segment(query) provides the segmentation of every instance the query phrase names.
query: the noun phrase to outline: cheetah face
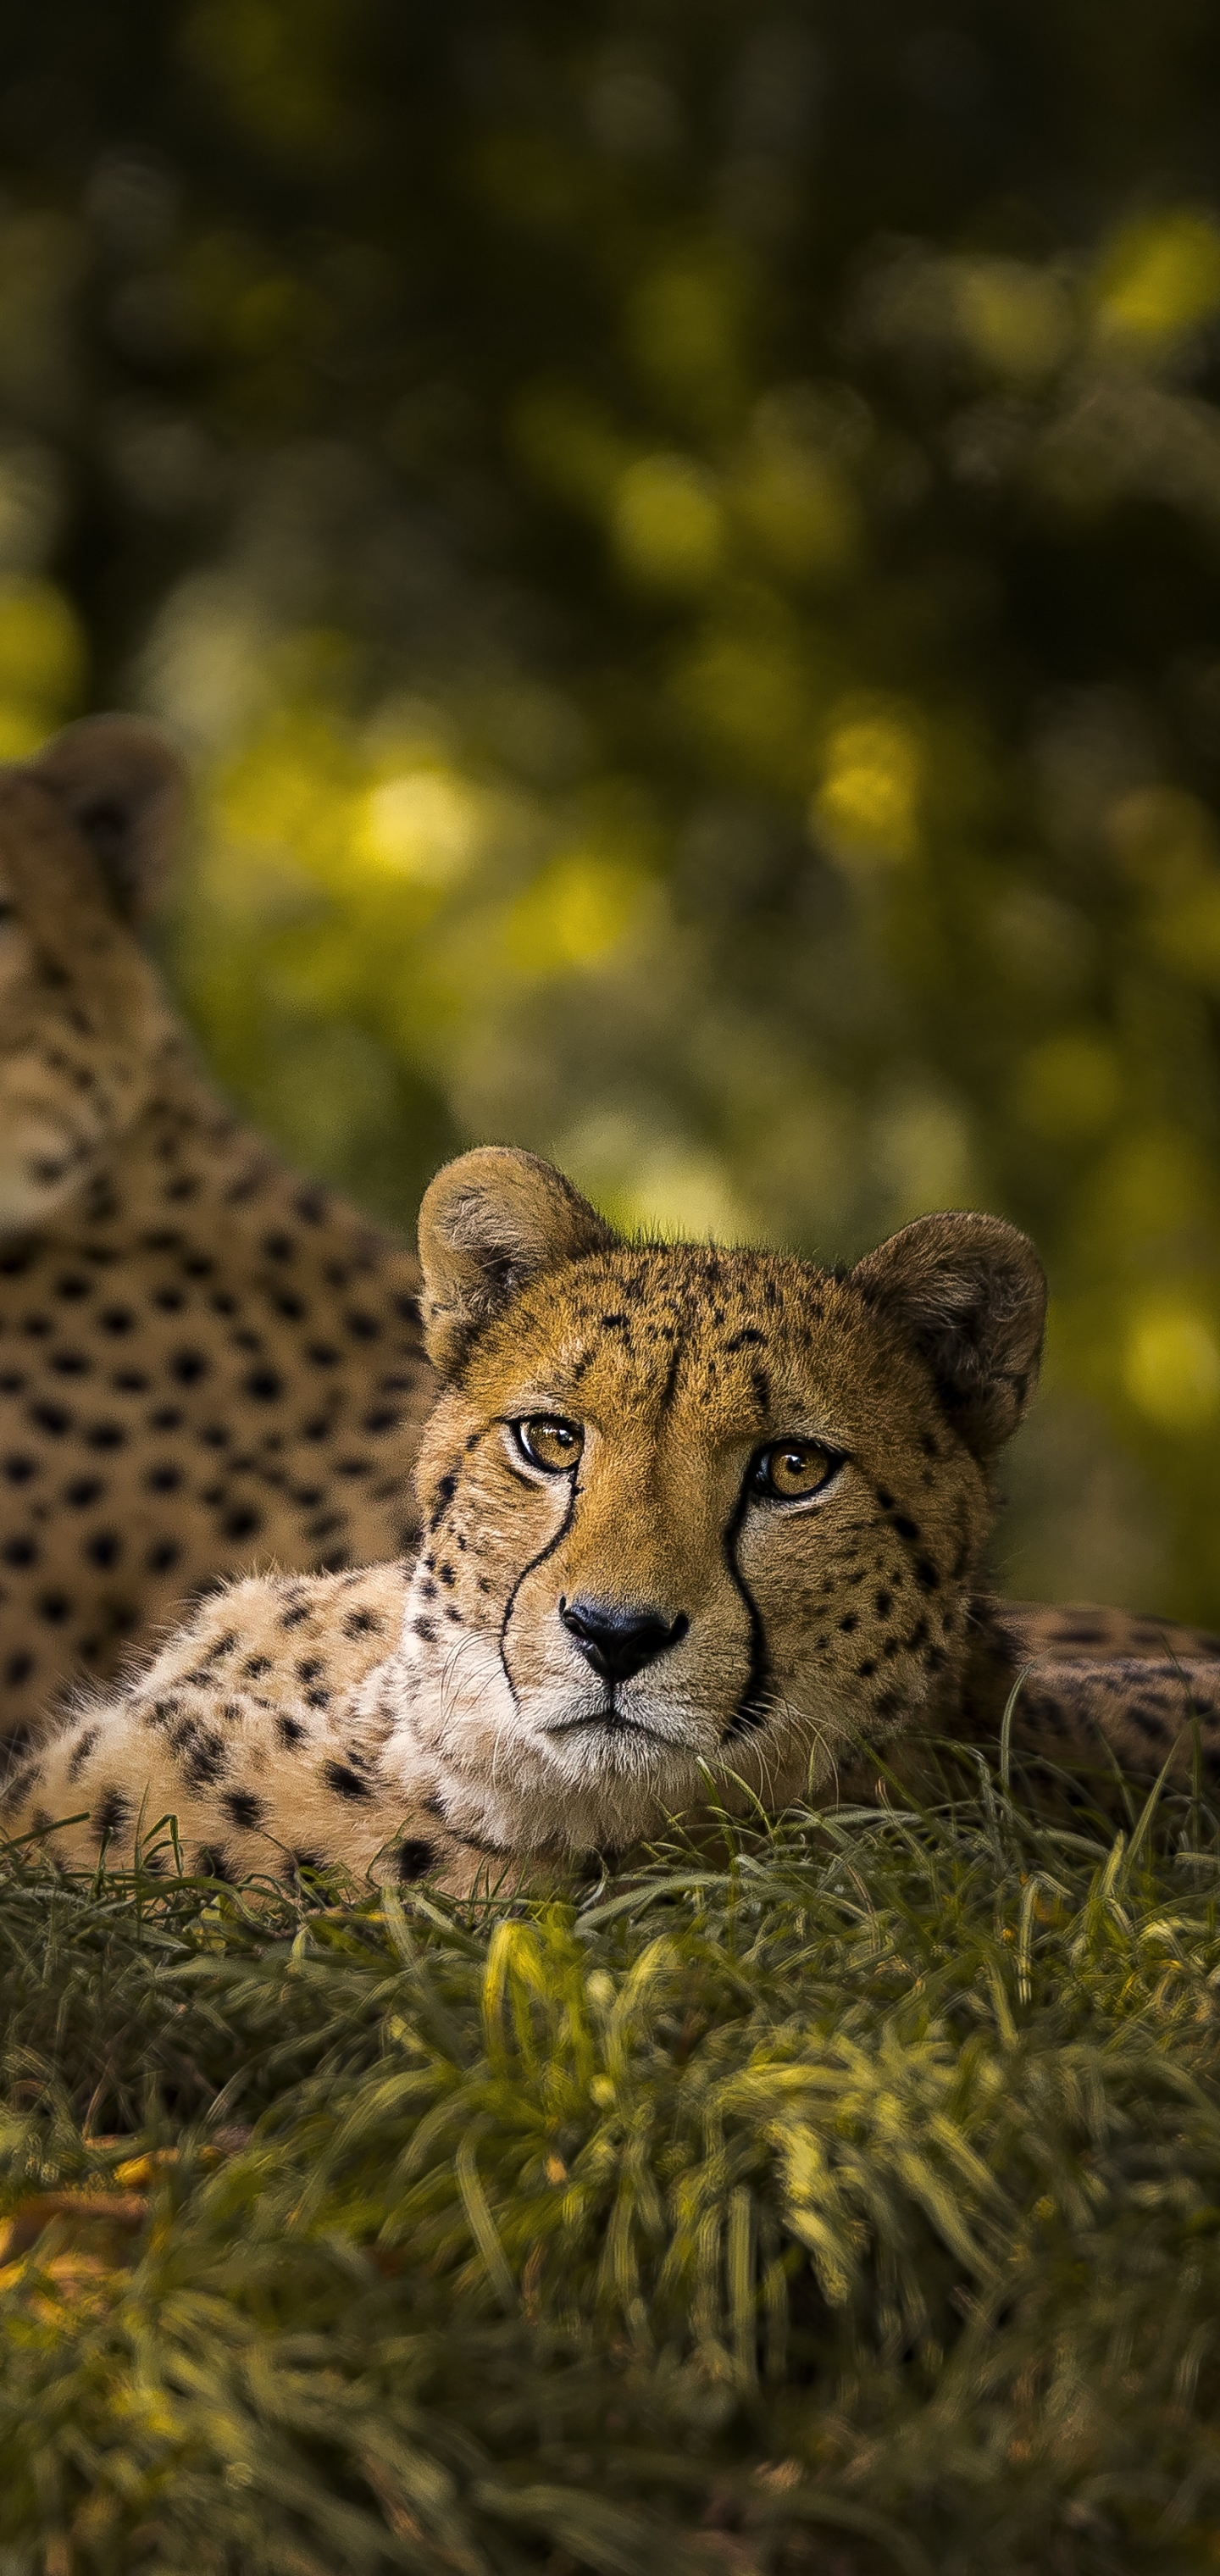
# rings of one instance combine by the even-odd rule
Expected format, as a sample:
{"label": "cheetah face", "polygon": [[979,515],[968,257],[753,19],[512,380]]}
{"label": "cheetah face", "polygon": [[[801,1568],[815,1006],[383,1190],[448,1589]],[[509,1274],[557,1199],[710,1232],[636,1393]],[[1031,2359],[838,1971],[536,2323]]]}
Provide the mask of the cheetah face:
{"label": "cheetah face", "polygon": [[1021,1412],[1035,1369],[1044,1307],[1041,1272],[1026,1240],[995,1219],[924,1219],[842,1279],[769,1253],[621,1244],[548,1166],[495,1150],[465,1157],[432,1185],[420,1223],[430,1349],[447,1381],[420,1455],[419,1494],[429,1535],[414,1579],[398,1659],[398,1692],[413,1743],[436,1756],[449,1820],[515,1843],[625,1844],[704,1793],[708,1772],[727,1797],[752,1791],[773,1804],[817,1786],[839,1758],[916,1717],[954,1677],[963,1653],[966,1606],[990,1517],[988,1460]]}
{"label": "cheetah face", "polygon": [[177,764],[157,737],[123,719],[96,719],[67,730],[38,761],[0,772],[0,1236],[34,1228],[93,1176],[146,1095],[152,1061],[169,1025],[153,979],[124,915],[134,907],[137,874],[163,836],[177,792]]}

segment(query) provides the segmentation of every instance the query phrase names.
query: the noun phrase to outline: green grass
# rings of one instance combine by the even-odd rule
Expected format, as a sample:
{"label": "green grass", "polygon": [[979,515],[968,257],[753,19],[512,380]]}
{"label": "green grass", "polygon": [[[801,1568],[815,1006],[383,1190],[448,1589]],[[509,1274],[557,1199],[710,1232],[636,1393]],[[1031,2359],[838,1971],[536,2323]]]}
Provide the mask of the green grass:
{"label": "green grass", "polygon": [[676,1845],[644,1876],[574,1907],[317,1902],[195,1881],[57,1880],[11,1857],[0,1907],[5,2029],[1,2209],[12,2216],[0,2270],[0,2576],[360,2576],[401,2568],[438,2576],[680,2576],[684,2570],[827,2576],[1208,2570],[1220,2567],[1219,1856],[1189,1802],[1127,1832],[1046,1823],[985,1775],[939,1810],[809,1820],[746,1839],[721,1874]]}

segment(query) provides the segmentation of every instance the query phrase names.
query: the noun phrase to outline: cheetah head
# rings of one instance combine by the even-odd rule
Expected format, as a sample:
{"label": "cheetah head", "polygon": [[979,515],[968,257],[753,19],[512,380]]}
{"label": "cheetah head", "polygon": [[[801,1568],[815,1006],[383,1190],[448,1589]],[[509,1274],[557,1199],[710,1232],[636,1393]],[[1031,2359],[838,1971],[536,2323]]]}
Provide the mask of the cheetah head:
{"label": "cheetah head", "polygon": [[486,1148],[447,1166],[427,1191],[419,1224],[427,1343],[443,1384],[417,1469],[425,1536],[387,1702],[413,1759],[434,1765],[434,1801],[453,1828],[495,1846],[620,1849],[705,1793],[709,1775],[729,1804],[756,1795],[773,1807],[818,1787],[845,1757],[949,1700],[965,1653],[968,1605],[991,1515],[991,1461],[1022,1415],[1036,1375],[1044,1317],[1044,1274],[1029,1240],[1001,1220],[971,1213],[929,1216],[907,1227],[843,1276],[777,1253],[619,1239],[555,1169],[522,1152]]}
{"label": "cheetah head", "polygon": [[0,1236],[35,1227],[98,1173],[111,1146],[141,1109],[170,1022],[154,976],[131,927],[146,906],[183,802],[180,764],[153,728],[123,717],[94,717],[66,729],[35,760],[0,770]]}

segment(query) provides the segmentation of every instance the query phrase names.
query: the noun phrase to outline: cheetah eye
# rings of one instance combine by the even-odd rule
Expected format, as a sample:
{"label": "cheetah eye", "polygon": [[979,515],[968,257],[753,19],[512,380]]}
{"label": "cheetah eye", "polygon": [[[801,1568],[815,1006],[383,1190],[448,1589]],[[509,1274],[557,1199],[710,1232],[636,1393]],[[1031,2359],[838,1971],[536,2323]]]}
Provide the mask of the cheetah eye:
{"label": "cheetah eye", "polygon": [[763,1499],[774,1502],[805,1499],[823,1490],[831,1481],[843,1463],[841,1455],[814,1441],[791,1439],[771,1444],[757,1454],[750,1472],[751,1490]]}
{"label": "cheetah eye", "polygon": [[543,1415],[516,1420],[512,1427],[519,1448],[530,1463],[552,1474],[568,1472],[576,1466],[582,1453],[584,1435],[580,1426],[563,1418]]}

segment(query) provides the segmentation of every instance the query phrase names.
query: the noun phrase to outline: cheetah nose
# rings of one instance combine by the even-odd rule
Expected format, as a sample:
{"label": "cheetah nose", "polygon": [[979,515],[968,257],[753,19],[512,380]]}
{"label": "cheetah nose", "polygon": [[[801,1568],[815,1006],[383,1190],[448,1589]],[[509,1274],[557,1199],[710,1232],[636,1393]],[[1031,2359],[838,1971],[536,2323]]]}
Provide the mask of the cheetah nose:
{"label": "cheetah nose", "polygon": [[613,1681],[626,1681],[684,1636],[690,1623],[684,1613],[669,1621],[656,1608],[632,1609],[579,1596],[570,1603],[560,1600],[559,1616],[596,1672]]}

